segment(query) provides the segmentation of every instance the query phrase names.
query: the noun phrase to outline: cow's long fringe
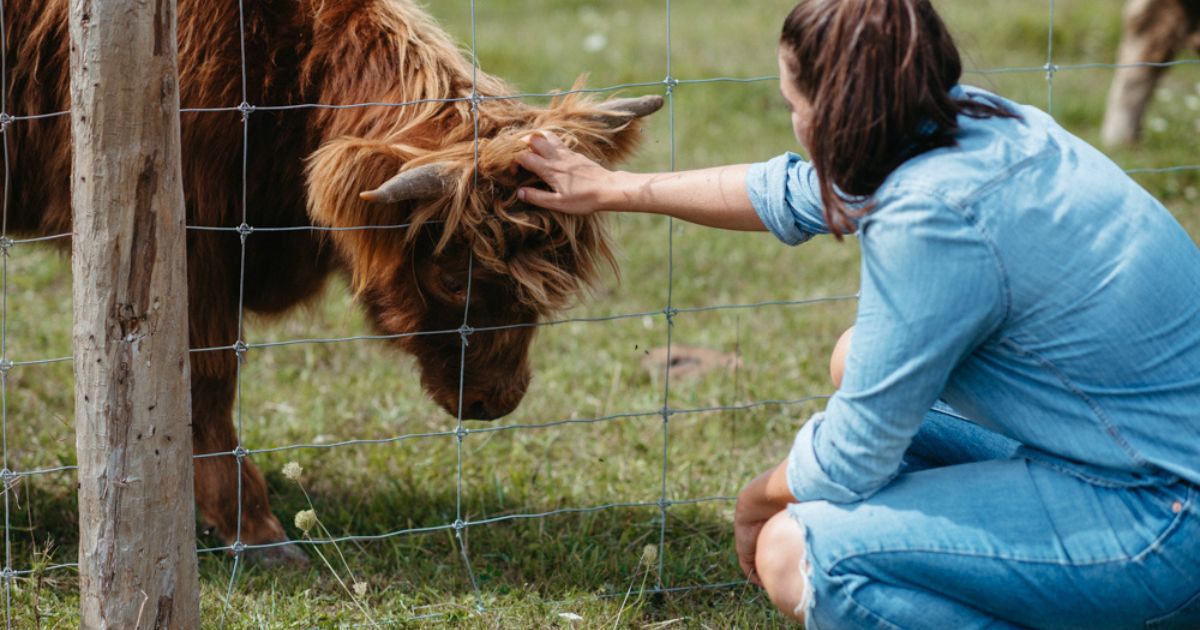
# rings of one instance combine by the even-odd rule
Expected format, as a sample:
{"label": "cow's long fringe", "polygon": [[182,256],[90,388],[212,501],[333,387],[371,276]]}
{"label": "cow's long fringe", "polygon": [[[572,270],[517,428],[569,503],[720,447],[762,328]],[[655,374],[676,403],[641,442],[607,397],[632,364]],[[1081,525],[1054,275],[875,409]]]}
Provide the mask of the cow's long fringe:
{"label": "cow's long fringe", "polygon": [[[318,68],[320,55],[357,55],[374,69],[359,82],[394,76],[400,83],[383,89],[394,102],[411,103],[382,116],[374,108],[371,116],[355,112],[323,112],[327,130],[338,135],[324,144],[308,159],[309,212],[315,222],[337,227],[406,223],[409,227],[400,234],[383,231],[345,231],[331,237],[352,263],[354,287],[360,291],[410,257],[416,237],[439,225],[437,253],[455,241],[470,248],[479,268],[513,279],[520,302],[542,314],[566,305],[595,280],[604,265],[616,269],[604,222],[599,216],[579,217],[545,211],[517,202],[516,188],[537,183],[525,170],[511,171],[517,154],[526,149],[522,138],[534,129],[559,135],[568,145],[603,163],[615,162],[631,153],[637,140],[637,120],[614,128],[605,123],[595,101],[581,95],[582,79],[569,92],[542,108],[502,97],[515,92],[501,80],[475,69],[421,10],[407,0],[373,0],[379,24],[388,25],[388,41],[365,42],[353,51],[314,49],[308,68]],[[381,206],[357,199],[357,192],[372,189],[399,171],[429,163],[441,163],[458,178],[451,194],[441,199]],[[326,87],[344,100],[355,86]],[[353,27],[326,15],[321,21],[344,30]],[[367,91],[377,96],[381,86],[374,85]],[[402,72],[404,66],[420,68],[419,72]]]}

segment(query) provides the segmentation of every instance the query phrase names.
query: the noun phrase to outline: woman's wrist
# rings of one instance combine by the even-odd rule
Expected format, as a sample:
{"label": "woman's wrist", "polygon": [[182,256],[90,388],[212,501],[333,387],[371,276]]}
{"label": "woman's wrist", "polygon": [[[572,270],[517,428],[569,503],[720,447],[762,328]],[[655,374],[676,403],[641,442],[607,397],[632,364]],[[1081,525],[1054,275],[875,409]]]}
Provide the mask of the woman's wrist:
{"label": "woman's wrist", "polygon": [[785,507],[786,503],[781,504],[773,500],[768,491],[769,478],[773,471],[769,470],[751,480],[738,496],[735,516],[737,520],[747,524],[764,521]]}
{"label": "woman's wrist", "polygon": [[600,211],[615,212],[648,211],[652,210],[637,202],[636,197],[645,175],[624,171],[614,170],[609,172],[606,182],[597,193],[596,209]]}

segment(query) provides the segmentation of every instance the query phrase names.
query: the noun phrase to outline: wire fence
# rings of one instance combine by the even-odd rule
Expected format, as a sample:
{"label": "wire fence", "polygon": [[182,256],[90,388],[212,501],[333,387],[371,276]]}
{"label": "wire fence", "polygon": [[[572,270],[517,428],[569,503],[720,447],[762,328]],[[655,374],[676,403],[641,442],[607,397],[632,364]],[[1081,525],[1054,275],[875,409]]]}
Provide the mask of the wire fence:
{"label": "wire fence", "polygon": [[[671,370],[664,371],[660,408],[623,411],[602,416],[476,427],[465,426],[462,415],[467,347],[472,336],[516,328],[577,324],[600,325],[621,320],[653,318],[663,322],[668,366],[675,343],[673,332],[677,318],[708,311],[755,310],[768,306],[799,308],[827,302],[848,302],[856,299],[852,292],[813,299],[778,300],[685,307],[675,304],[675,228],[670,220],[664,235],[666,258],[663,280],[666,292],[665,303],[658,309],[593,317],[567,318],[536,323],[473,327],[469,307],[472,288],[468,280],[466,303],[459,328],[388,335],[353,335],[337,337],[252,341],[245,328],[246,252],[256,234],[304,231],[405,230],[408,224],[366,225],[348,227],[292,226],[255,226],[247,204],[247,174],[251,148],[250,131],[257,113],[319,109],[340,110],[373,107],[401,108],[432,102],[470,102],[475,130],[476,164],[478,168],[480,104],[490,100],[555,97],[580,92],[603,94],[636,88],[657,88],[665,95],[671,170],[676,170],[678,87],[683,85],[768,83],[778,80],[773,76],[686,78],[672,74],[672,0],[665,0],[666,46],[666,77],[565,92],[534,92],[488,97],[473,89],[469,97],[394,102],[278,104],[251,102],[247,68],[245,5],[255,0],[237,0],[241,49],[241,102],[222,107],[186,108],[182,112],[197,115],[239,113],[242,138],[241,224],[225,226],[188,225],[188,231],[236,233],[241,242],[236,338],[224,346],[192,348],[193,353],[234,353],[237,358],[235,413],[237,447],[229,451],[196,454],[195,458],[233,457],[240,470],[248,456],[301,449],[327,450],[419,440],[444,439],[455,440],[454,520],[437,525],[396,529],[387,532],[254,545],[243,542],[241,529],[242,479],[239,473],[236,499],[239,511],[237,539],[229,545],[199,548],[199,554],[230,553],[233,557],[219,624],[225,626],[247,551],[289,544],[317,546],[357,541],[375,541],[433,532],[451,532],[457,541],[461,563],[478,610],[485,610],[485,602],[464,534],[469,529],[517,521],[622,509],[649,509],[658,511],[658,546],[656,584],[638,591],[640,595],[674,593],[697,589],[720,589],[745,585],[743,581],[702,584],[668,584],[663,581],[668,524],[673,506],[733,502],[733,496],[675,497],[667,484],[671,473],[670,448],[672,418],[689,415],[738,411],[775,406],[797,406],[825,398],[821,393],[785,400],[759,400],[739,404],[690,407],[671,406]],[[400,434],[384,438],[258,446],[244,442],[243,366],[248,351],[299,345],[316,345],[396,340],[410,336],[460,336],[458,416],[452,430]],[[612,502],[542,511],[473,518],[463,510],[464,445],[475,436],[562,426],[610,423],[637,418],[657,418],[661,424],[661,460],[658,498],[653,501]],[[75,562],[19,568],[14,564],[10,502],[13,488],[23,479],[75,471],[75,465],[51,466],[21,471],[11,468],[9,446],[9,385],[12,371],[71,361],[70,356],[29,359],[11,357],[9,345],[9,263],[25,246],[69,238],[70,233],[12,239],[8,224],[10,193],[9,129],[14,125],[70,115],[70,111],[9,113],[9,41],[0,41],[0,133],[4,133],[4,179],[3,220],[0,230],[0,480],[4,485],[4,581],[6,626],[13,627],[13,591],[15,580],[32,575],[76,568]],[[1056,64],[1054,47],[1055,0],[1047,0],[1046,63],[1041,66],[972,69],[968,75],[1045,74],[1047,111],[1055,112],[1055,77],[1068,72],[1138,66],[1169,67],[1200,64],[1196,59],[1140,64],[1094,63]],[[1200,170],[1200,163],[1128,169],[1131,174],[1173,173]],[[471,65],[478,74],[476,1],[471,0]],[[436,618],[438,612],[380,621],[401,623]],[[6,37],[5,6],[13,0],[0,0],[0,38]]]}

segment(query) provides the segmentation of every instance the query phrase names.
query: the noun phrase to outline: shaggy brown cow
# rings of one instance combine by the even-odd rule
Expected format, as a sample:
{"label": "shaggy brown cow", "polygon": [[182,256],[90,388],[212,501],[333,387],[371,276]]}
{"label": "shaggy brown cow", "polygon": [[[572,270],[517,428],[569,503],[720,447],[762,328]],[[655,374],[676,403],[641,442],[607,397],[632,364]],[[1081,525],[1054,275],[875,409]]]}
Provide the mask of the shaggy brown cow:
{"label": "shaggy brown cow", "polygon": [[1125,8],[1123,35],[1117,63],[1125,67],[1118,68],[1111,87],[1102,132],[1102,140],[1107,147],[1132,144],[1140,138],[1144,113],[1153,94],[1156,83],[1166,67],[1132,65],[1151,63],[1161,64],[1172,61],[1181,48],[1191,47],[1200,52],[1200,0],[1129,0]]}
{"label": "shaggy brown cow", "polygon": [[[245,102],[261,106],[419,102],[405,107],[259,109],[249,113],[244,222],[258,230],[246,236],[243,300],[248,312],[279,314],[317,296],[330,273],[344,268],[373,325],[383,334],[459,330],[470,295],[468,324],[474,328],[532,324],[573,297],[611,257],[601,223],[526,208],[515,200],[515,187],[533,182],[529,172],[507,172],[529,128],[551,129],[597,160],[610,161],[629,155],[637,138],[637,118],[661,107],[660,96],[595,103],[568,96],[542,109],[515,100],[486,98],[515,93],[504,82],[474,69],[431,18],[409,0],[256,0],[245,3],[246,90],[244,101],[238,2],[231,0],[178,0],[181,97],[183,108],[228,108]],[[11,160],[8,230],[42,235],[70,232],[70,140],[68,116],[13,122],[7,130]],[[69,109],[67,0],[8,0],[7,10],[8,108],[13,115],[43,114]],[[189,226],[235,227],[243,224],[242,112],[184,112],[182,122],[184,184]],[[190,343],[193,348],[231,348],[239,338],[240,234],[192,229],[188,232]],[[535,329],[528,326],[473,333],[466,348],[462,417],[492,420],[514,409],[530,381],[526,354]],[[193,430],[196,453],[232,453],[238,444],[231,416],[236,384],[237,355],[229,349],[192,353]],[[425,389],[449,414],[459,414],[461,335],[453,332],[401,337],[395,343],[417,357]],[[237,462],[231,454],[195,459],[195,492],[202,521],[228,543],[237,539]],[[270,510],[262,476],[243,460],[241,540],[248,545],[286,540],[285,532]],[[409,224],[407,229],[262,231],[273,226],[352,227]],[[261,551],[265,560],[284,560],[302,555],[286,545]]]}

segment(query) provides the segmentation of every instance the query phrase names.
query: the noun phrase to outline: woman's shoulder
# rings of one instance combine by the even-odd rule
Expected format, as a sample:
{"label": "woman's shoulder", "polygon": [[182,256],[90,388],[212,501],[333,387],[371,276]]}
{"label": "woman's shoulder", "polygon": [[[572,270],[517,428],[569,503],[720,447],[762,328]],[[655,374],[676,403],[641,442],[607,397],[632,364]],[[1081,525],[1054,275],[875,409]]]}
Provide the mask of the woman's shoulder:
{"label": "woman's shoulder", "polygon": [[1015,115],[1011,117],[959,115],[955,144],[922,153],[906,161],[892,173],[875,194],[881,205],[903,200],[913,194],[933,196],[952,206],[966,206],[983,191],[1005,181],[1021,169],[1030,168],[1054,169],[1062,147],[1064,131],[1046,114],[1035,108],[1019,104],[972,85],[955,88],[956,96],[984,101]]}

